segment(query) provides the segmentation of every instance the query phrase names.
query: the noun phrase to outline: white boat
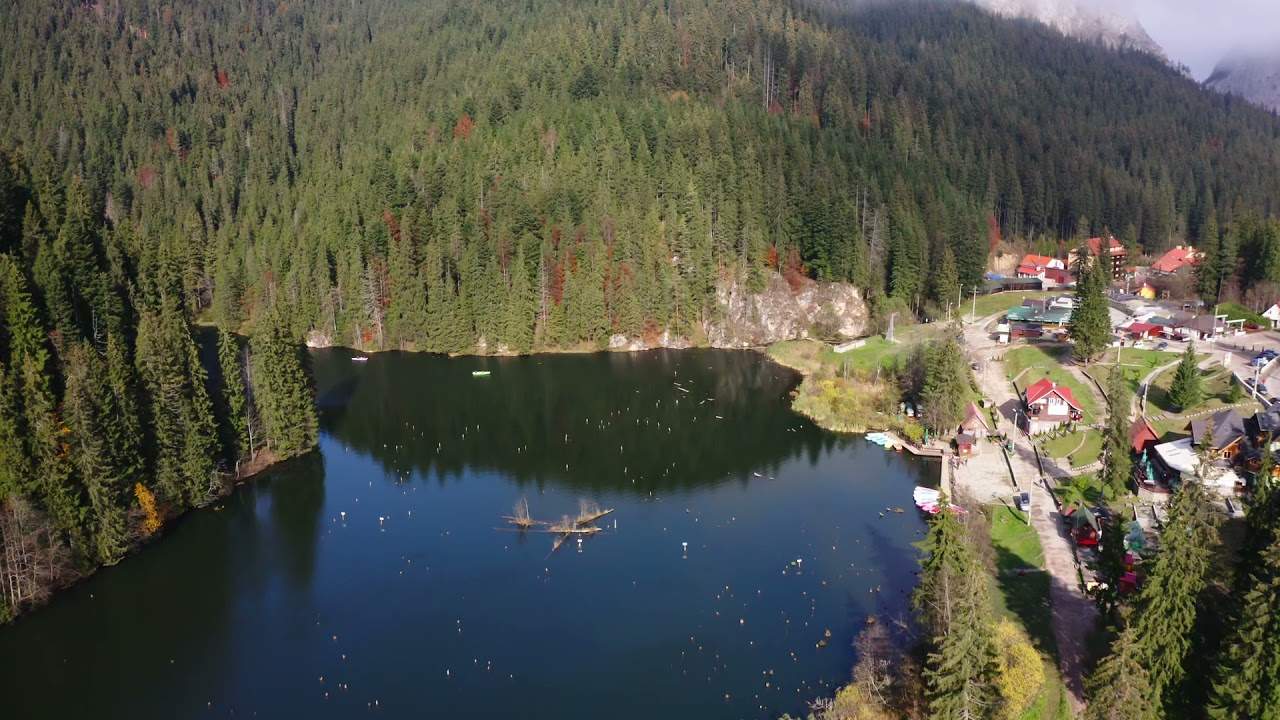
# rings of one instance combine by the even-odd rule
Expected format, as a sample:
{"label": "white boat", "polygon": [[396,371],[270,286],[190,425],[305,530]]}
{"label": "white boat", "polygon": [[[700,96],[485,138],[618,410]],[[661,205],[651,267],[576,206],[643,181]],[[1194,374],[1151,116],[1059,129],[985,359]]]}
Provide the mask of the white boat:
{"label": "white boat", "polygon": [[473,377],[487,377],[491,375],[491,371],[483,370],[478,370],[472,372]]}
{"label": "white boat", "polygon": [[365,356],[355,356],[351,358],[351,362],[362,363],[366,362],[370,359]]}

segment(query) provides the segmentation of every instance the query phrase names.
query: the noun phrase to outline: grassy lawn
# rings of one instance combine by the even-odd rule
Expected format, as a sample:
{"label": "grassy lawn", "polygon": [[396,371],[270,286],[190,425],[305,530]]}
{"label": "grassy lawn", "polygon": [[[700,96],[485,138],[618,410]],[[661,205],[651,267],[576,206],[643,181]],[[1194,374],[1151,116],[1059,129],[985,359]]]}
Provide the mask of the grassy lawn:
{"label": "grassy lawn", "polygon": [[[976,301],[976,318],[980,319],[1022,304],[1024,300],[1030,298],[1035,299],[1060,295],[1065,293],[1060,292],[1026,291],[1016,291],[991,294],[978,297]],[[964,318],[968,319],[974,307],[972,300],[963,305]]]}
{"label": "grassy lawn", "polygon": [[[1134,393],[1139,391],[1143,379],[1154,370],[1169,363],[1178,361],[1182,353],[1142,349],[1124,348],[1121,354],[1122,372],[1130,391]],[[1107,350],[1101,359],[1090,366],[1090,372],[1097,380],[1105,385],[1109,373],[1116,362],[1117,349],[1112,348]],[[1202,360],[1207,356],[1201,355],[1197,359]]]}
{"label": "grassy lawn", "polygon": [[[1153,423],[1157,431],[1164,432],[1170,431],[1181,432],[1188,421],[1183,416],[1218,409],[1231,404],[1230,395],[1231,378],[1230,371],[1223,368],[1215,367],[1201,373],[1205,399],[1199,404],[1183,413],[1179,412],[1168,399],[1168,392],[1177,368],[1171,368],[1156,378],[1152,383],[1148,393],[1148,415],[1157,415],[1164,413],[1169,417],[1157,417]],[[1241,400],[1247,399],[1242,395]]]}
{"label": "grassy lawn", "polygon": [[[1023,720],[1056,720],[1070,717],[1065,690],[1057,669],[1057,649],[1051,626],[1051,612],[1049,598],[1051,578],[1043,569],[1043,551],[1036,531],[1027,525],[1026,515],[1007,505],[988,506],[991,523],[991,540],[995,555],[997,578],[994,602],[997,615],[1010,617],[1021,625],[1044,658],[1046,681],[1038,697],[1022,715]],[[1030,568],[1038,571],[1021,572]]]}
{"label": "grassy lawn", "polygon": [[1095,429],[1089,429],[1078,431],[1045,441],[1042,445],[1043,451],[1052,458],[1065,458],[1069,456],[1072,467],[1081,467],[1097,461],[1101,454],[1104,440],[1101,432]]}
{"label": "grassy lawn", "polygon": [[1062,363],[1068,359],[1070,348],[1065,346],[1026,346],[1007,351],[1004,358],[1007,377],[1012,380],[1025,370],[1028,371],[1018,378],[1018,389],[1023,389],[1042,378],[1047,377],[1070,390],[1082,407],[1087,421],[1094,421],[1101,418],[1098,399],[1093,389],[1063,367]]}
{"label": "grassy lawn", "polygon": [[1219,303],[1217,312],[1220,314],[1226,314],[1229,320],[1234,320],[1243,319],[1247,322],[1261,327],[1270,328],[1270,322],[1257,313],[1242,305],[1232,302]]}
{"label": "grassy lawn", "polygon": [[769,347],[767,351],[772,358],[782,364],[808,374],[824,369],[839,372],[845,370],[873,371],[878,368],[890,367],[898,358],[907,356],[918,344],[938,338],[947,331],[946,323],[909,324],[895,329],[896,342],[890,343],[879,335],[866,338],[863,346],[838,355],[827,343],[811,340],[800,340],[779,342]]}

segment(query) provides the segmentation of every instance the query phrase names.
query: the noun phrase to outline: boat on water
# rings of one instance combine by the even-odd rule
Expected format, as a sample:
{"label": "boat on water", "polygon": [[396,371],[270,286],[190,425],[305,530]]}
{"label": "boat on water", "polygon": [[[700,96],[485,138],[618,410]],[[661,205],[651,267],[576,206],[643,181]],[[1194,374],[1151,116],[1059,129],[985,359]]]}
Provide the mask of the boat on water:
{"label": "boat on water", "polygon": [[867,440],[875,444],[890,450],[898,449],[894,437],[882,432],[872,432],[865,435]]}
{"label": "boat on water", "polygon": [[369,358],[366,356],[353,356],[350,361],[357,363],[361,363],[368,362]]}
{"label": "boat on water", "polygon": [[472,372],[473,377],[487,377],[491,375],[491,371],[483,370],[478,370]]}

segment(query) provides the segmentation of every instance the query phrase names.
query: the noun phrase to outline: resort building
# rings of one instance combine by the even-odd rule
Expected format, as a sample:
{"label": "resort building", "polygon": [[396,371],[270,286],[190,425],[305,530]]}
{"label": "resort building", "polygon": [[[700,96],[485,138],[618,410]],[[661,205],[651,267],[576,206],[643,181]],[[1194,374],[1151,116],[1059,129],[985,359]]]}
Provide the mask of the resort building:
{"label": "resort building", "polygon": [[1059,386],[1047,377],[1026,388],[1023,398],[1025,407],[1027,432],[1033,435],[1053,430],[1065,424],[1083,420],[1083,410],[1069,388]]}

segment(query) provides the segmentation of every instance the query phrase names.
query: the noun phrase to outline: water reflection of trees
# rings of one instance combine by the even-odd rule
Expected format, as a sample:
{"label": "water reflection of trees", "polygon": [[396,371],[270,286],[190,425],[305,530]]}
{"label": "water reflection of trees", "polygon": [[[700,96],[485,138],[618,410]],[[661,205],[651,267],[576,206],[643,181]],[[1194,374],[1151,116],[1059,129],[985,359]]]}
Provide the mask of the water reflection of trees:
{"label": "water reflection of trees", "polygon": [[[820,431],[790,412],[788,394],[797,378],[754,353],[705,350],[497,358],[448,358],[424,354],[384,353],[363,364],[351,364],[347,350],[327,350],[313,354],[324,430],[349,446],[375,457],[389,472],[402,477],[414,472],[453,476],[470,467],[490,468],[511,475],[519,482],[553,482],[592,491],[669,490],[749,477],[754,470],[768,475],[784,461],[804,452],[811,462],[843,439]],[[475,369],[492,370],[491,378],[472,378]]]}

